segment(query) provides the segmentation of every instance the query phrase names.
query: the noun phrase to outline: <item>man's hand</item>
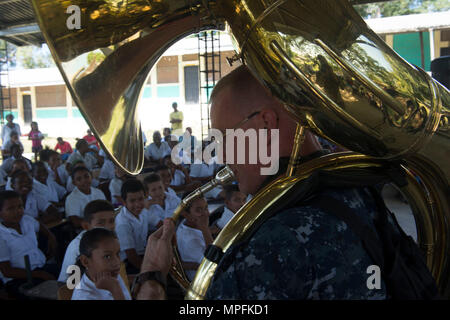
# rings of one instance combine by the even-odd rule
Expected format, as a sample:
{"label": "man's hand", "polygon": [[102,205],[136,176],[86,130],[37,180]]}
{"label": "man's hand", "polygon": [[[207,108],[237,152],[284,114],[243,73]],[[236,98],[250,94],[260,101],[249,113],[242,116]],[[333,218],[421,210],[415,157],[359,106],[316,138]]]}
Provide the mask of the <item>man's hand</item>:
{"label": "man's hand", "polygon": [[171,243],[175,233],[175,225],[172,219],[168,218],[163,221],[163,225],[149,236],[145,253],[141,268],[141,273],[149,271],[159,271],[165,275],[167,275],[172,264],[173,258],[173,252]]}

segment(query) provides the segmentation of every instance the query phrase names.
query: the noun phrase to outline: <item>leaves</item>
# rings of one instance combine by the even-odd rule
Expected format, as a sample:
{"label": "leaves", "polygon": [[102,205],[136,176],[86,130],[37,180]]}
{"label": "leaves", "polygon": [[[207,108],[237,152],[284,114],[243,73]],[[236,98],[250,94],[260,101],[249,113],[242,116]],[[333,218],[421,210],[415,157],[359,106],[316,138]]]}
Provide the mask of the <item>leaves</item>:
{"label": "leaves", "polygon": [[373,18],[393,16],[415,14],[421,13],[445,11],[450,10],[450,2],[447,0],[396,0],[382,3],[355,5],[354,7],[359,14],[364,18]]}

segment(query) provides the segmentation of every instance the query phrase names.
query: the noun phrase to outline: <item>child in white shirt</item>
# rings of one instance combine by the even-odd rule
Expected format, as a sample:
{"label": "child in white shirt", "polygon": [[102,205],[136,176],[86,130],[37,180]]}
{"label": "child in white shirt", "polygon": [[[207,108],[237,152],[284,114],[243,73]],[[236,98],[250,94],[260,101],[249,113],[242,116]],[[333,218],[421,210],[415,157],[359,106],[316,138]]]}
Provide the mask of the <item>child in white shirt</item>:
{"label": "child in white shirt", "polygon": [[109,188],[110,191],[112,204],[116,207],[117,207],[124,204],[124,202],[121,196],[121,189],[123,182],[127,180],[129,177],[127,173],[119,167],[115,165],[114,170],[115,177],[110,181]]}
{"label": "child in white shirt", "polygon": [[55,279],[56,273],[56,269],[54,265],[46,264],[46,256],[38,247],[36,232],[47,238],[48,242],[49,254],[51,255],[55,254],[57,245],[55,236],[41,223],[29,216],[24,214],[23,203],[21,197],[17,192],[11,191],[2,191],[0,196],[0,278],[6,285],[7,291],[15,295],[19,294],[19,286],[23,284],[27,281],[27,275],[24,258],[26,254],[29,258],[31,273],[35,285],[42,281]]}
{"label": "child in white shirt", "polygon": [[92,178],[90,171],[86,167],[80,166],[73,169],[71,174],[73,182],[76,187],[67,197],[65,201],[65,210],[67,218],[70,220],[74,227],[78,229],[81,227],[81,223],[83,219],[83,214],[86,204],[94,200],[106,200],[104,193],[100,190],[91,186]]}
{"label": "child in white shirt", "polygon": [[75,265],[76,260],[80,253],[79,248],[80,241],[84,233],[88,230],[99,227],[105,228],[114,232],[115,226],[115,216],[113,207],[107,200],[94,200],[87,204],[84,210],[84,218],[82,224],[84,230],[75,238],[71,241],[66,250],[58,280],[65,283],[70,274],[67,273],[67,268],[72,265]]}
{"label": "child in white shirt", "polygon": [[241,192],[240,191],[238,185],[234,184],[224,186],[225,199],[225,203],[224,210],[221,216],[214,224],[211,228],[211,232],[215,237],[219,233],[239,209],[246,203],[247,195]]}
{"label": "child in white shirt", "polygon": [[208,205],[204,197],[200,197],[192,202],[191,205],[181,214],[185,219],[178,227],[176,234],[178,248],[182,262],[182,265],[189,279],[192,281],[199,266],[204,256],[204,252],[209,245],[214,241],[209,228],[209,216]]}
{"label": "child in white shirt", "polygon": [[120,275],[121,260],[119,256],[120,248],[118,239],[114,232],[103,228],[95,228],[85,232],[81,238],[79,247],[80,253],[79,259],[77,264],[81,267],[84,273],[79,284],[74,290],[72,296],[72,300],[131,300],[130,294]]}
{"label": "child in white shirt", "polygon": [[143,183],[136,179],[129,179],[123,183],[121,190],[121,196],[125,203],[115,220],[115,229],[120,243],[121,253],[121,258],[125,261],[128,274],[134,274],[139,273],[148,237],[151,229],[156,229],[156,224],[158,220],[150,218],[145,207],[145,189]]}
{"label": "child in white shirt", "polygon": [[39,161],[34,164],[33,172],[34,178],[34,186],[40,194],[45,196],[49,202],[50,202],[61,211],[64,211],[64,203],[60,201],[62,201],[67,192],[65,188],[60,185],[50,178],[49,177],[48,171],[44,163]]}
{"label": "child in white shirt", "polygon": [[155,173],[159,175],[163,184],[166,194],[169,194],[175,197],[179,198],[176,192],[171,187],[172,175],[170,170],[168,166],[164,165],[162,165],[155,168]]}
{"label": "child in white shirt", "polygon": [[172,216],[175,209],[177,208],[181,201],[181,199],[169,193],[165,192],[164,186],[160,176],[157,174],[151,174],[144,179],[144,183],[147,190],[148,195],[150,199],[147,203],[149,211],[151,217],[157,217],[160,221],[158,226],[162,224],[162,220],[163,220]]}

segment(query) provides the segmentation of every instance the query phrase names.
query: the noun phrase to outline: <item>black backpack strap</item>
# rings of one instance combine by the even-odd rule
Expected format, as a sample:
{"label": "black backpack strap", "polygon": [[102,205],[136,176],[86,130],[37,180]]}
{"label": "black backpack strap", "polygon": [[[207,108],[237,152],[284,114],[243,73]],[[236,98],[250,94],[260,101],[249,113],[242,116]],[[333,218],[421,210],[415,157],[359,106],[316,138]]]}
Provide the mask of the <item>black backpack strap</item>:
{"label": "black backpack strap", "polygon": [[330,196],[322,195],[318,195],[310,204],[315,206],[345,222],[361,241],[362,241],[364,248],[375,264],[379,266],[381,270],[383,270],[384,262],[383,248],[376,234],[368,224],[363,222],[361,218],[356,215],[354,211],[342,202]]}

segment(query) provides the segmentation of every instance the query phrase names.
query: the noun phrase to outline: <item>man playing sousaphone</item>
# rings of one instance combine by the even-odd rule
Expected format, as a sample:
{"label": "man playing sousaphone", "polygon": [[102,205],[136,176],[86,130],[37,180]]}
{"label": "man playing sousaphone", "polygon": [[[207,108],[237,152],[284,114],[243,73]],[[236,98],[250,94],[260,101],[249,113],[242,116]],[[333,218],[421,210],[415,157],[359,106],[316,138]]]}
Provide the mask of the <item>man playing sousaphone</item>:
{"label": "man playing sousaphone", "polygon": [[[376,235],[369,239],[377,249],[380,240],[376,234],[373,220],[381,210],[380,199],[370,188],[330,186],[322,187],[320,183],[311,200],[290,203],[267,219],[247,240],[227,250],[221,260],[206,295],[207,299],[384,299],[396,296],[398,292],[386,286],[385,278],[392,281],[382,268],[383,279],[375,286],[369,285],[367,269],[379,263],[373,259],[373,250],[367,250],[367,242],[361,241],[362,234]],[[277,174],[272,176],[261,175],[262,164],[232,164],[234,159],[227,159],[224,149],[224,158],[234,173],[242,192],[254,195],[278,176],[286,172],[288,159],[292,151],[297,124],[283,108],[282,104],[275,98],[256,80],[245,66],[238,68],[219,81],[211,96],[211,115],[213,127],[223,132],[227,129],[254,129],[279,130],[279,144],[280,166]],[[142,281],[133,292],[137,299],[156,299],[165,297],[165,292],[162,285],[172,262],[171,240],[174,234],[175,227],[171,219],[166,219],[163,226],[149,238],[141,272],[157,271],[157,277],[150,273],[147,281]],[[307,131],[303,142],[300,146],[300,161],[305,162],[324,154],[314,135]],[[398,227],[390,221],[395,234],[401,233]],[[435,297],[435,288],[432,282],[431,297]],[[277,142],[268,140],[268,145]],[[343,213],[350,217],[347,221]],[[363,224],[364,232],[359,232]],[[395,283],[392,288],[399,289]],[[248,149],[243,151],[248,155]]]}

